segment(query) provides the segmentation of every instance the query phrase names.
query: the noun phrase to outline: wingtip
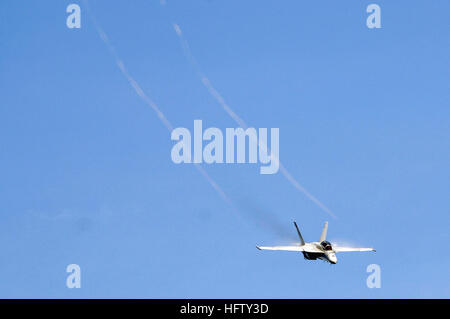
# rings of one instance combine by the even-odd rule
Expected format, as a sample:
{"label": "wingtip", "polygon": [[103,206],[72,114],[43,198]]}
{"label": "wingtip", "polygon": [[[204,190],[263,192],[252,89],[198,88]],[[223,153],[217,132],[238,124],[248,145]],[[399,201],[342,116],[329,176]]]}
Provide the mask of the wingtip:
{"label": "wingtip", "polygon": [[258,246],[255,247],[259,250],[260,250],[262,249]]}

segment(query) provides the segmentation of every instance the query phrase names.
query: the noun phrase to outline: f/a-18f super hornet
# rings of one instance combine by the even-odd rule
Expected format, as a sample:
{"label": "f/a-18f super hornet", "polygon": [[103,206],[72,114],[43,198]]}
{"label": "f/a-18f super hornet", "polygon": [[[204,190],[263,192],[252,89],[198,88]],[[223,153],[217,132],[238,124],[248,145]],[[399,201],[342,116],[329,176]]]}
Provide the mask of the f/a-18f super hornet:
{"label": "f/a-18f super hornet", "polygon": [[326,238],[328,226],[328,222],[326,221],[320,237],[320,241],[316,242],[305,242],[295,221],[294,222],[300,241],[299,245],[292,246],[273,246],[269,247],[265,246],[255,246],[260,250],[276,250],[291,251],[302,252],[305,259],[309,260],[313,260],[320,259],[328,262],[332,264],[337,264],[337,258],[335,253],[343,252],[362,251],[376,251],[372,248],[362,248],[344,247],[332,246],[330,242],[326,241]]}

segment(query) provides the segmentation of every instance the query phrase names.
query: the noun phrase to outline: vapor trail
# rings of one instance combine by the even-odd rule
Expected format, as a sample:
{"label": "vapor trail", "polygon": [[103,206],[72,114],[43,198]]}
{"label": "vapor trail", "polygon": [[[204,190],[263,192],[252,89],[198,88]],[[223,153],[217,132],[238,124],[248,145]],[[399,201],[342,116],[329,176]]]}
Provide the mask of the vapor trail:
{"label": "vapor trail", "polygon": [[[189,63],[193,66],[202,83],[208,91],[211,96],[216,100],[225,111],[238,125],[244,129],[248,128],[244,120],[236,114],[226,102],[222,95],[217,91],[208,78],[201,70],[190,49],[189,44],[185,38],[179,25],[174,22],[173,27],[180,41],[184,53]],[[315,197],[293,177],[285,167],[281,163],[278,158],[273,158],[280,163],[279,164],[280,171],[285,178],[299,191],[302,193],[313,202],[322,210],[334,218],[337,218],[335,214],[325,205]],[[267,144],[259,143],[260,147],[263,147],[264,151],[268,149]]]}
{"label": "vapor trail", "polygon": [[[90,8],[87,0],[85,0],[85,5],[98,34],[114,58],[117,66],[120,70],[122,74],[127,80],[138,96],[153,110],[169,132],[172,132],[173,127],[167,118],[160,109],[156,103],[147,96],[138,83],[129,73],[123,61],[119,56],[115,48],[111,43],[108,37],[99,24],[96,19]],[[204,169],[203,167],[195,163],[195,167],[209,183],[224,201],[228,203],[235,211],[236,209],[231,200],[216,182],[209,175]]]}

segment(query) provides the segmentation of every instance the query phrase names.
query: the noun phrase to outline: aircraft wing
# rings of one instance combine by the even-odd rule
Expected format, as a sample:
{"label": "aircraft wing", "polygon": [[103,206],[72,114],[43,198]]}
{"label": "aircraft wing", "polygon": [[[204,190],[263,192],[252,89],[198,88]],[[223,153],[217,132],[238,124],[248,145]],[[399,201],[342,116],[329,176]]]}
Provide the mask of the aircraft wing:
{"label": "aircraft wing", "polygon": [[290,251],[294,251],[301,252],[306,251],[304,252],[319,253],[323,253],[323,251],[313,246],[305,245],[303,246],[256,246],[257,249],[262,250],[273,250]]}
{"label": "aircraft wing", "polygon": [[358,252],[365,251],[376,251],[375,249],[371,248],[361,248],[343,247],[337,247],[333,246],[333,249],[336,253],[341,252],[349,252],[360,251]]}

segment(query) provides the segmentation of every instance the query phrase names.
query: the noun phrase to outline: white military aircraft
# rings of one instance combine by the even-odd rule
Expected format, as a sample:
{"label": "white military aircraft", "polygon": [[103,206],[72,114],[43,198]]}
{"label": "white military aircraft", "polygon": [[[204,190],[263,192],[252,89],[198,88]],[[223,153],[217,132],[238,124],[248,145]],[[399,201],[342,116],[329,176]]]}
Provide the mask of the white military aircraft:
{"label": "white military aircraft", "polygon": [[256,246],[257,249],[262,250],[276,250],[291,251],[302,252],[305,259],[309,260],[313,260],[320,259],[328,262],[332,264],[337,264],[337,258],[335,253],[343,252],[362,251],[376,251],[372,248],[360,248],[344,247],[332,246],[326,239],[327,232],[328,226],[328,222],[325,223],[319,242],[305,242],[295,221],[294,220],[294,224],[296,228],[300,241],[299,245],[291,246],[274,246],[268,247],[260,246]]}

